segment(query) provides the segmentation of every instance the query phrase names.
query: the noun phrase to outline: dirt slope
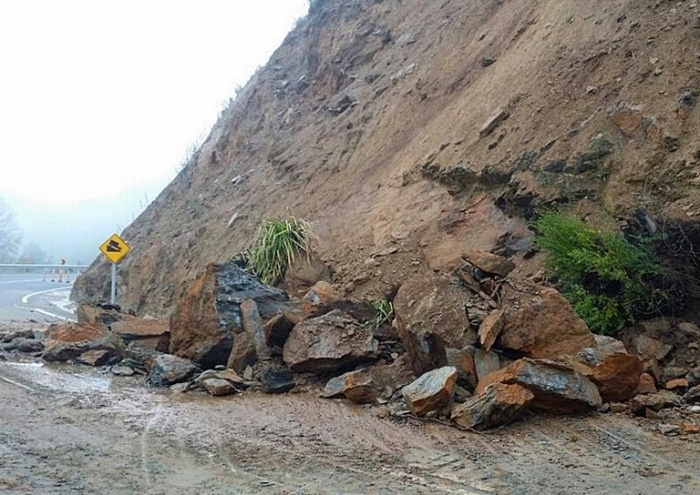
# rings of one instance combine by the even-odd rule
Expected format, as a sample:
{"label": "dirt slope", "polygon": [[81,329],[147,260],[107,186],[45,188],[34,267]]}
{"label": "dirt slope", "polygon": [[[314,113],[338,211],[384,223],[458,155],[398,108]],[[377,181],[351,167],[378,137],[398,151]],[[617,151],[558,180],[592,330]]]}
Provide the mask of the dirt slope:
{"label": "dirt slope", "polygon": [[[224,260],[249,245],[260,220],[289,211],[312,222],[324,259],[334,268],[337,285],[353,283],[356,295],[377,294],[402,281],[406,273],[448,268],[463,250],[504,248],[516,254],[529,246],[528,217],[544,204],[566,204],[590,214],[626,218],[642,206],[657,215],[693,222],[700,213],[700,182],[697,91],[700,66],[700,10],[696,1],[626,0],[587,2],[572,0],[447,0],[432,2],[414,0],[315,1],[312,10],[224,112],[195,157],[153,203],[123,234],[133,251],[120,266],[119,300],[127,310],[167,316],[186,286],[207,262]],[[80,301],[109,299],[108,264],[99,258],[75,286],[74,297]],[[367,268],[366,257],[392,244],[400,249],[376,267]]]}

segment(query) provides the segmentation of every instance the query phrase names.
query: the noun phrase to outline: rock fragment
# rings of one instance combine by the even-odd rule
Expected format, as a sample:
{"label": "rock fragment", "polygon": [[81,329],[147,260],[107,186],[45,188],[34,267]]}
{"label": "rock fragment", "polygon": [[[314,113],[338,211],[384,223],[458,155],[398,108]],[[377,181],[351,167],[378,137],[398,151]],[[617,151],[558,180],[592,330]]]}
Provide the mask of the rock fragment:
{"label": "rock fragment", "polygon": [[402,389],[403,396],[412,413],[420,417],[424,416],[430,412],[442,409],[449,403],[457,380],[457,369],[448,365],[425,373],[413,382]]}

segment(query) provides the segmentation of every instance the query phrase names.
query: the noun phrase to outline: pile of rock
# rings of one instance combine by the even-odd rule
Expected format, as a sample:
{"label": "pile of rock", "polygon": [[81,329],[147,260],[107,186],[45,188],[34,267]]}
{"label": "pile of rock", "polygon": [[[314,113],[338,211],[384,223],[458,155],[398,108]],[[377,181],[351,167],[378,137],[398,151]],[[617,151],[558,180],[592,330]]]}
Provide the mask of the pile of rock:
{"label": "pile of rock", "polygon": [[5,335],[3,340],[41,352],[46,361],[72,361],[97,366],[108,365],[116,375],[147,374],[148,384],[169,387],[181,392],[200,388],[217,397],[254,388],[269,393],[286,393],[302,383],[323,385],[323,398],[344,398],[360,404],[389,404],[394,412],[423,417],[438,417],[467,429],[484,429],[506,424],[527,410],[559,415],[601,410],[635,413],[655,419],[661,409],[700,402],[700,368],[696,359],[700,345],[700,329],[691,324],[664,319],[647,322],[623,334],[620,340],[592,334],[562,295],[554,289],[510,277],[513,263],[492,253],[473,252],[463,255],[463,265],[452,274],[435,274],[404,281],[394,299],[395,318],[392,328],[371,326],[372,310],[364,303],[346,299],[326,282],[319,282],[300,300],[292,301],[285,292],[266,285],[234,264],[212,265],[192,284],[168,322],[140,319],[100,309],[80,308],[80,322],[54,326],[47,331],[43,349],[29,343],[33,336]]}

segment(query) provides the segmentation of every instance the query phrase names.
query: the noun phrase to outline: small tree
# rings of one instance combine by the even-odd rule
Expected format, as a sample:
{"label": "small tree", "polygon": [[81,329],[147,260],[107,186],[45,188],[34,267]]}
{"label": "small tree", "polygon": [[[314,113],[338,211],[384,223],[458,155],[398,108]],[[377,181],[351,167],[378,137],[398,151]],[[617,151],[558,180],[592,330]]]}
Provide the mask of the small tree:
{"label": "small tree", "polygon": [[602,334],[616,334],[619,330],[643,316],[657,311],[666,296],[650,282],[656,277],[663,276],[663,270],[651,249],[639,244],[633,244],[617,233],[598,231],[575,216],[556,212],[547,212],[534,223],[537,231],[536,244],[548,253],[545,264],[555,275],[559,288],[572,305],[580,317],[586,321],[592,331]]}
{"label": "small tree", "polygon": [[21,232],[16,222],[14,213],[4,200],[0,197],[0,262],[4,263],[15,262],[21,242],[22,237]]}

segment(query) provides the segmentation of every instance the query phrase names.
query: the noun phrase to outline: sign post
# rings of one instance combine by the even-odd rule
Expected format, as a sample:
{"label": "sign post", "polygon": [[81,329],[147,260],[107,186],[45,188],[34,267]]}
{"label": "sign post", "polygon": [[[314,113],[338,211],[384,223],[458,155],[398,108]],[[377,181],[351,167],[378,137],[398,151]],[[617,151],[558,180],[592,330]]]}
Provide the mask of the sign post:
{"label": "sign post", "polygon": [[110,304],[115,305],[116,303],[116,265],[127,255],[130,250],[130,248],[124,240],[115,233],[102,244],[99,249],[109,260],[112,264],[111,269],[111,289]]}

